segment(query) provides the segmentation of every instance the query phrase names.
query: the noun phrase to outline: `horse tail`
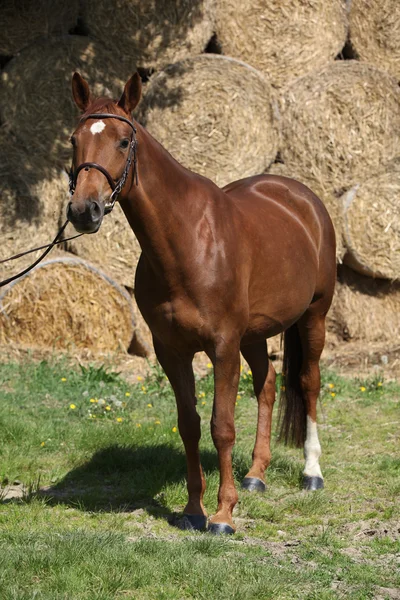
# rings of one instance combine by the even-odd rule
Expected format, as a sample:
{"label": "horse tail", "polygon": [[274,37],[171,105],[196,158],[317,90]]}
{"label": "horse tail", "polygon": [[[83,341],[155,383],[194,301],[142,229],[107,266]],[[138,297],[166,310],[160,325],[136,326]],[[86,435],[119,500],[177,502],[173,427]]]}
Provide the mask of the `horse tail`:
{"label": "horse tail", "polygon": [[296,323],[294,324],[284,332],[284,351],[282,373],[282,381],[278,419],[279,435],[279,440],[285,443],[299,447],[303,447],[306,437],[307,411],[306,400],[302,391],[300,383],[300,374],[303,358],[302,348],[299,330]]}

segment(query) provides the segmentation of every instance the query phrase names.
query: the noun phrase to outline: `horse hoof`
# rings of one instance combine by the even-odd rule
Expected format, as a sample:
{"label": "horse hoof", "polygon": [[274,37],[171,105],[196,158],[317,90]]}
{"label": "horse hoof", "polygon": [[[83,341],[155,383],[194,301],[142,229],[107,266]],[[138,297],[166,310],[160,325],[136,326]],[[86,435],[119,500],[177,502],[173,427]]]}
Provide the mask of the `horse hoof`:
{"label": "horse hoof", "polygon": [[218,535],[222,534],[229,535],[234,534],[235,530],[229,525],[225,523],[210,523],[208,526],[208,531],[213,534]]}
{"label": "horse hoof", "polygon": [[184,529],[187,530],[192,530],[201,531],[206,529],[207,521],[207,517],[203,515],[198,515],[184,514],[182,520],[185,526]]}
{"label": "horse hoof", "polygon": [[244,489],[250,492],[256,491],[257,492],[265,492],[266,488],[265,484],[262,480],[255,477],[245,477],[241,485],[242,489]]}
{"label": "horse hoof", "polygon": [[316,490],[323,489],[324,487],[324,481],[321,477],[317,476],[309,476],[305,475],[303,478],[303,489],[310,491],[314,491]]}

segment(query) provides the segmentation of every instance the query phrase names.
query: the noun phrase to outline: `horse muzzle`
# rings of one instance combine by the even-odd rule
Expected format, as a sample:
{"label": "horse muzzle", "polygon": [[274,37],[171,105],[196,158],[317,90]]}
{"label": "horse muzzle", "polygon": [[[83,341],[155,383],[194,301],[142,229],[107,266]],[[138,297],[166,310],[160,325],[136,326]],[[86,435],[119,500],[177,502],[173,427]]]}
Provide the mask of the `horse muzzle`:
{"label": "horse muzzle", "polygon": [[74,227],[79,233],[86,233],[84,234],[96,233],[100,227],[104,216],[104,204],[97,200],[87,199],[83,202],[69,202],[67,209],[67,217]]}

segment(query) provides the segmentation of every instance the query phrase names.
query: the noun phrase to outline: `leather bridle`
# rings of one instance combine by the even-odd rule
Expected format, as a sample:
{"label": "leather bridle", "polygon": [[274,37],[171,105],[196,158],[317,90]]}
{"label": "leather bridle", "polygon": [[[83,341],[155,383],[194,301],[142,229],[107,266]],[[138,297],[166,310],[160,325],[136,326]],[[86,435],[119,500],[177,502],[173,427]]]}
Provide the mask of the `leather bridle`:
{"label": "leather bridle", "polygon": [[82,123],[89,119],[99,119],[112,118],[117,119],[126,123],[132,128],[132,134],[130,140],[129,151],[126,163],[120,179],[116,182],[105,168],[99,164],[94,162],[85,162],[80,164],[74,171],[72,166],[69,172],[69,189],[71,196],[74,194],[78,176],[81,170],[85,169],[87,172],[91,168],[97,169],[105,176],[112,191],[109,200],[105,205],[104,214],[108,214],[113,208],[118,197],[126,182],[132,164],[133,162],[133,180],[138,186],[137,159],[137,148],[136,129],[133,123],[128,119],[120,115],[109,113],[96,113],[82,116],[80,122]]}

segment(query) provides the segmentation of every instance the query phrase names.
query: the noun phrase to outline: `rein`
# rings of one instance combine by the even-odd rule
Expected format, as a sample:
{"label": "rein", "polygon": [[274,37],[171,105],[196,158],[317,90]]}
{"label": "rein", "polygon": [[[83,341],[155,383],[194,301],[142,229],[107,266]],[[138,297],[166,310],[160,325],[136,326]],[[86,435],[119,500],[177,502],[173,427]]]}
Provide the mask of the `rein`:
{"label": "rein", "polygon": [[[114,118],[127,123],[132,128],[132,132],[127,160],[122,174],[119,180],[116,182],[104,167],[97,163],[93,162],[86,162],[79,165],[75,171],[71,168],[68,173],[69,177],[69,190],[71,197],[74,194],[78,176],[81,170],[85,169],[87,172],[91,168],[97,169],[105,176],[112,191],[109,201],[105,205],[104,214],[109,214],[113,209],[118,196],[122,190],[126,182],[132,164],[133,162],[133,179],[138,186],[137,157],[137,142],[136,135],[137,131],[133,123],[128,119],[119,115],[108,113],[93,113],[80,118],[80,122],[84,122],[89,119],[95,119]],[[44,248],[47,248],[38,259],[28,267],[16,275],[10,277],[0,282],[0,288],[21,277],[27,273],[40,263],[47,255],[55,245],[79,237],[84,234],[80,234],[64,239],[59,239],[62,235],[67,226],[69,220],[67,220],[60,229],[54,239],[50,244],[38,247],[12,256],[6,259],[1,260],[0,264],[19,258],[25,255]]]}

